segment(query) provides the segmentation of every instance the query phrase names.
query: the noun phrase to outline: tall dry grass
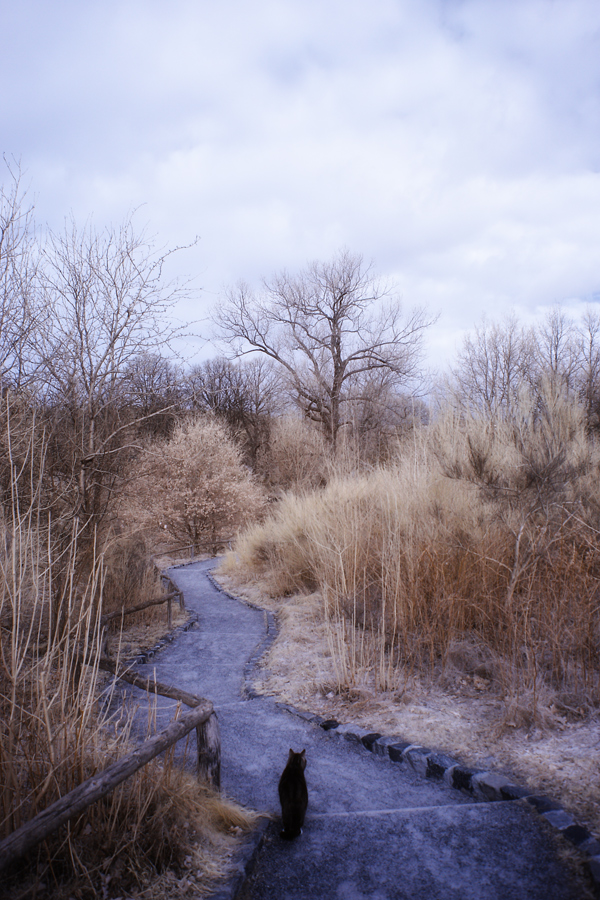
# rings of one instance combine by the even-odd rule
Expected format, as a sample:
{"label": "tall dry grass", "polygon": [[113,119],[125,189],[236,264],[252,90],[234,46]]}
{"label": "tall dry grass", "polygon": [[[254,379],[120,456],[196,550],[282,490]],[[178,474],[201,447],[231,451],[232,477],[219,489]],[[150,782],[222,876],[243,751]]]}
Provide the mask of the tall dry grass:
{"label": "tall dry grass", "polygon": [[274,595],[319,590],[340,690],[369,675],[379,689],[398,689],[414,671],[446,679],[459,667],[492,683],[513,711],[518,705],[524,719],[538,716],[543,703],[551,702],[571,713],[600,704],[600,508],[598,486],[600,457],[585,433],[580,410],[550,384],[535,402],[523,396],[519,416],[510,422],[457,419],[451,412],[413,438],[393,464],[361,476],[335,478],[321,491],[285,497],[269,520],[242,537],[228,565],[267,575]]}
{"label": "tall dry grass", "polygon": [[[131,750],[130,732],[134,710],[123,705],[112,682],[107,682],[98,669],[106,562],[98,546],[87,575],[81,578],[77,522],[73,522],[70,542],[57,541],[44,503],[43,452],[35,460],[9,458],[10,492],[1,510],[0,531],[0,840],[59,798]],[[32,896],[43,889],[46,896],[108,897],[143,888],[146,897],[176,895],[175,887],[166,888],[164,879],[191,866],[200,885],[226,867],[227,831],[232,827],[247,828],[252,816],[217,796],[173,763],[173,753],[156,760],[2,874],[1,897]],[[14,443],[6,440],[9,454]]]}

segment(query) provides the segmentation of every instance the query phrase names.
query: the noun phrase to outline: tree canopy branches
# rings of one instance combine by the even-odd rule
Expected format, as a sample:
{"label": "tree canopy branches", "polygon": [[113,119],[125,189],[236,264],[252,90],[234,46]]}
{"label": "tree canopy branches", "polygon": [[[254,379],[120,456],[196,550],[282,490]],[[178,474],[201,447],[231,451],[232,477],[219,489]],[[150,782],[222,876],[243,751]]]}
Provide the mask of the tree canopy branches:
{"label": "tree canopy branches", "polygon": [[405,314],[399,301],[379,280],[360,255],[341,250],[330,262],[313,262],[297,275],[282,272],[263,282],[262,292],[255,294],[243,283],[230,291],[226,302],[215,316],[220,335],[231,347],[236,357],[260,351],[281,366],[297,402],[307,417],[319,423],[330,442],[335,446],[340,429],[345,423],[344,404],[355,397],[357,386],[369,376],[384,371],[391,374],[397,386],[408,387],[420,376],[423,332],[432,322],[421,308]]}

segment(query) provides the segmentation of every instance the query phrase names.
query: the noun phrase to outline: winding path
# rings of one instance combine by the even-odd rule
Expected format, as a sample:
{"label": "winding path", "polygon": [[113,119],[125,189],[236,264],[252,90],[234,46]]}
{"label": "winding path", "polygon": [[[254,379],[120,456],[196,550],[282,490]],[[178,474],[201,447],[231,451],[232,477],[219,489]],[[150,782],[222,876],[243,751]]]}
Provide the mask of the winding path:
{"label": "winding path", "polygon": [[[279,815],[277,784],[289,750],[306,748],[309,807],[303,835],[291,844],[279,839],[277,820],[269,828],[254,869],[238,895],[245,900],[400,900],[579,900],[582,890],[571,871],[558,861],[553,839],[543,832],[539,817],[517,802],[475,803],[472,799],[440,782],[432,783],[416,775],[408,766],[397,766],[355,744],[331,737],[318,727],[280,708],[271,697],[244,699],[242,692],[244,667],[265,637],[265,614],[219,592],[205,576],[215,561],[204,561],[168,572],[185,594],[187,608],[198,614],[200,627],[181,634],[140,671],[212,700],[219,716],[222,735],[222,789],[227,795],[255,809]],[[170,719],[174,704],[162,700],[158,718]]]}

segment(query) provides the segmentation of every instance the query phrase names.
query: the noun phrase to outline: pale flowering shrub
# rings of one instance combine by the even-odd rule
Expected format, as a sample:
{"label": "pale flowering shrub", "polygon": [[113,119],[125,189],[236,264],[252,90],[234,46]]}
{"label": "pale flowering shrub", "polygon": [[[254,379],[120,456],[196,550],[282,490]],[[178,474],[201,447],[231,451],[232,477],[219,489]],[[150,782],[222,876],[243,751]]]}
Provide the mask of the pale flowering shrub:
{"label": "pale flowering shrub", "polygon": [[192,545],[197,549],[215,549],[236,534],[240,528],[259,516],[264,504],[264,493],[242,461],[241,452],[223,425],[212,420],[204,420],[181,424],[169,440],[154,445],[146,452],[145,479],[142,501],[147,522],[160,526],[162,531],[178,544]]}

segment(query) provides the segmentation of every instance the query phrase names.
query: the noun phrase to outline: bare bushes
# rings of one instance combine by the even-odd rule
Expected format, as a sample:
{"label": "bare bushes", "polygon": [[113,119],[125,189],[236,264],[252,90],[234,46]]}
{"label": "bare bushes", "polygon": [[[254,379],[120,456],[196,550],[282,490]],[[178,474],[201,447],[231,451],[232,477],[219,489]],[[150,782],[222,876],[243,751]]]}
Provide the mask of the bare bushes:
{"label": "bare bushes", "polygon": [[[102,557],[103,565],[102,604],[104,614],[124,610],[150,600],[157,599],[164,593],[159,572],[153,562],[145,540],[140,534],[125,532],[114,536],[106,542]],[[164,621],[165,617],[164,607],[157,606],[129,616],[126,622],[131,623],[155,618]],[[115,625],[120,620],[114,619]]]}
{"label": "bare bushes", "polygon": [[[130,751],[131,716],[98,670],[103,606],[104,562],[99,547],[85,577],[78,563],[78,531],[75,519],[69,544],[58,543],[43,503],[43,453],[32,433],[28,451],[18,465],[10,449],[14,444],[9,434],[4,441],[12,480],[0,516],[0,840],[93,775]],[[43,888],[46,896],[92,898],[124,895],[142,889],[147,897],[176,896],[176,886],[169,882],[193,866],[193,879],[203,885],[226,866],[228,829],[248,826],[250,817],[180,771],[168,754],[164,762],[156,760],[2,874],[1,897],[34,896]],[[114,593],[117,599],[120,566],[137,558],[133,571],[144,571],[143,548],[124,539],[109,551]],[[131,592],[120,599],[132,602],[134,585],[125,583]],[[21,479],[27,481],[23,499],[20,494]],[[58,591],[55,576],[57,567],[61,577]]]}
{"label": "bare bushes", "polygon": [[242,461],[241,452],[230,436],[225,426],[209,419],[202,419],[195,422],[182,424],[175,430],[172,439],[150,446],[141,462],[144,477],[136,485],[138,515],[155,534],[159,527],[165,537],[169,537],[173,543],[216,552],[221,544],[236,534],[239,528],[249,522],[260,513],[264,500],[263,493]]}
{"label": "bare bushes", "polygon": [[600,704],[600,568],[596,559],[600,526],[597,484],[599,469],[598,453],[586,438],[579,410],[549,387],[535,405],[525,396],[513,422],[446,419],[424,431],[414,454],[367,476],[333,480],[322,492],[283,500],[271,520],[242,538],[237,548],[241,562],[269,575],[276,593],[321,590],[324,617],[330,624],[332,651],[338,660],[340,685],[349,685],[369,671],[380,688],[397,687],[410,672],[424,670],[447,679],[458,668],[493,684],[510,705],[526,697],[534,718],[541,697],[550,695],[558,710],[579,711]]}
{"label": "bare bushes", "polygon": [[298,417],[286,416],[274,420],[271,427],[270,442],[268,448],[261,458],[259,468],[266,483],[279,491],[304,490],[320,487],[326,483],[331,461],[331,452],[321,432],[313,425]]}

